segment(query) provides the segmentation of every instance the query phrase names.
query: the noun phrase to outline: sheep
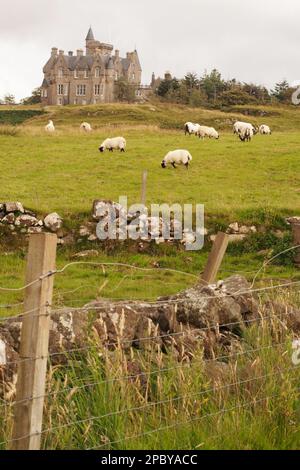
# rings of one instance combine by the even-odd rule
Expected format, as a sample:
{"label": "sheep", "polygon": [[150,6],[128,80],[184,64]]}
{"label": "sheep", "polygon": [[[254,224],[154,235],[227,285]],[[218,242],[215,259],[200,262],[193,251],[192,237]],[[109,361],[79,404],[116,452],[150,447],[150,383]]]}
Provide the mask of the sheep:
{"label": "sheep", "polygon": [[213,127],[203,126],[199,126],[199,129],[197,133],[198,137],[204,139],[205,137],[209,137],[209,139],[215,138],[213,139],[219,139],[219,134]]}
{"label": "sheep", "polygon": [[195,124],[191,122],[186,122],[184,126],[185,132],[185,136],[188,132],[189,135],[194,134],[196,135],[198,131],[200,126],[199,124]]}
{"label": "sheep", "polygon": [[88,133],[92,131],[92,128],[90,124],[86,122],[83,122],[80,126],[80,130],[84,131]]}
{"label": "sheep", "polygon": [[105,139],[99,148],[99,152],[103,152],[108,149],[109,151],[113,152],[113,150],[118,149],[122,152],[125,152],[126,146],[126,142],[125,138],[121,137],[117,137],[113,138],[109,138]]}
{"label": "sheep", "polygon": [[52,120],[49,120],[49,122],[45,127],[45,131],[49,133],[51,133],[55,132],[55,127]]}
{"label": "sheep", "polygon": [[253,132],[253,134],[257,134],[257,128],[250,123],[242,122],[238,121],[234,124],[233,128],[233,132],[238,135],[243,131],[241,130],[248,128],[252,130]]}
{"label": "sheep", "polygon": [[246,127],[247,128],[243,128],[239,134],[238,134],[241,141],[243,142],[247,141],[250,142],[254,134],[254,132],[252,128]]}
{"label": "sheep", "polygon": [[162,168],[166,168],[168,164],[171,164],[175,169],[177,165],[185,165],[188,170],[189,165],[192,160],[192,157],[190,153],[186,150],[174,150],[176,151],[171,151],[167,153],[163,160],[161,164]]}
{"label": "sheep", "polygon": [[265,125],[261,125],[259,128],[259,133],[262,135],[271,135],[272,133],[272,132],[269,126]]}

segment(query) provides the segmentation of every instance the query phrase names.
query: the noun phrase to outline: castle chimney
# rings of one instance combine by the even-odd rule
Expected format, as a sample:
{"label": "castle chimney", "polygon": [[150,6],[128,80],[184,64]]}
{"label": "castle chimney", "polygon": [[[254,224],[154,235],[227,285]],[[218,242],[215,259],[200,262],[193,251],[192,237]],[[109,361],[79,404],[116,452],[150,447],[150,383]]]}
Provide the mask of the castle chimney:
{"label": "castle chimney", "polygon": [[63,50],[59,50],[59,55],[62,55],[60,56],[64,55],[64,51]]}
{"label": "castle chimney", "polygon": [[58,49],[55,47],[53,47],[51,51],[51,55],[52,57],[57,56]]}
{"label": "castle chimney", "polygon": [[115,57],[118,58],[119,58],[119,55],[120,51],[119,50],[115,50]]}
{"label": "castle chimney", "polygon": [[127,59],[130,59],[130,52],[127,52],[126,55]]}
{"label": "castle chimney", "polygon": [[73,55],[73,51],[69,51],[68,53],[69,57],[72,57]]}
{"label": "castle chimney", "polygon": [[83,50],[82,49],[78,49],[77,52],[77,56],[79,57],[83,56]]}

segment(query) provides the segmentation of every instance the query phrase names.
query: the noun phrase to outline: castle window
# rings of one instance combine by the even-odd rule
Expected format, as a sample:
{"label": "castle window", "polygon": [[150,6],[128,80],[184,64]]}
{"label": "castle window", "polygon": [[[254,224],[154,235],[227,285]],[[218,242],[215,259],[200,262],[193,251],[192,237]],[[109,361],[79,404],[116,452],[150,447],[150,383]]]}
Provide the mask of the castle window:
{"label": "castle window", "polygon": [[86,85],[77,85],[77,89],[76,92],[77,96],[85,96],[86,94]]}
{"label": "castle window", "polygon": [[119,76],[118,78],[118,72],[116,72],[115,75],[115,80],[118,80]]}
{"label": "castle window", "polygon": [[99,96],[100,94],[100,85],[98,84],[97,83],[94,87],[94,94],[95,96]]}
{"label": "castle window", "polygon": [[63,84],[59,84],[58,86],[57,93],[59,95],[63,95],[64,93],[64,86]]}
{"label": "castle window", "polygon": [[42,90],[41,94],[42,98],[47,98],[48,94],[47,89],[42,89]]}
{"label": "castle window", "polygon": [[78,76],[78,71],[76,68],[74,71],[74,78],[76,78],[77,80]]}
{"label": "castle window", "polygon": [[132,76],[132,80],[135,80],[135,73],[133,73]]}
{"label": "castle window", "polygon": [[88,70],[85,70],[84,75],[85,78],[88,78],[89,77],[89,73]]}
{"label": "castle window", "polygon": [[95,72],[95,77],[98,78],[100,77],[100,67],[96,67]]}
{"label": "castle window", "polygon": [[63,73],[63,69],[61,66],[58,70],[58,76],[59,78],[63,78],[64,72]]}

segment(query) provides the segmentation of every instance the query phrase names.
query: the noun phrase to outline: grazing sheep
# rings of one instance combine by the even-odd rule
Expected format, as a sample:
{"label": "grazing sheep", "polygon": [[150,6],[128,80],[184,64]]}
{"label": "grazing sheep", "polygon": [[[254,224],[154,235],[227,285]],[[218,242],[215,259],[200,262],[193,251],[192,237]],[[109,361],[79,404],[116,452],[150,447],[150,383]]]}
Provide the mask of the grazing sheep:
{"label": "grazing sheep", "polygon": [[209,139],[215,138],[213,139],[219,139],[219,134],[213,127],[203,126],[199,126],[199,128],[197,134],[199,137],[200,138],[204,139],[205,137],[209,137]]}
{"label": "grazing sheep", "polygon": [[52,120],[49,120],[49,122],[45,127],[45,131],[49,133],[51,133],[55,132],[55,127]]}
{"label": "grazing sheep", "polygon": [[242,129],[240,133],[238,134],[241,141],[243,142],[247,142],[251,141],[252,138],[254,134],[254,132],[252,128],[247,127],[247,128]]}
{"label": "grazing sheep", "polygon": [[92,131],[92,128],[90,124],[86,122],[83,122],[80,126],[80,130],[84,131],[88,133]]}
{"label": "grazing sheep", "polygon": [[259,133],[262,135],[271,135],[272,133],[272,132],[269,126],[265,125],[261,125],[259,128]]}
{"label": "grazing sheep", "polygon": [[257,128],[250,123],[242,122],[236,121],[233,127],[233,130],[234,134],[240,134],[240,131],[241,133],[243,129],[248,128],[252,130],[254,134],[257,134],[258,131]]}
{"label": "grazing sheep", "polygon": [[119,149],[121,152],[125,152],[126,146],[126,142],[125,138],[121,137],[117,137],[113,138],[108,138],[105,140],[104,141],[99,148],[99,149],[100,152],[104,152],[106,150],[113,152],[113,150]]}
{"label": "grazing sheep", "polygon": [[175,169],[177,165],[185,165],[188,170],[189,164],[192,160],[192,157],[190,153],[186,150],[174,150],[176,151],[171,151],[167,153],[167,154],[164,158],[161,164],[162,168],[166,168],[168,164],[171,164]]}
{"label": "grazing sheep", "polygon": [[195,124],[191,122],[186,122],[184,126],[185,132],[185,136],[188,132],[189,135],[194,134],[196,135],[198,131],[200,126],[199,124]]}

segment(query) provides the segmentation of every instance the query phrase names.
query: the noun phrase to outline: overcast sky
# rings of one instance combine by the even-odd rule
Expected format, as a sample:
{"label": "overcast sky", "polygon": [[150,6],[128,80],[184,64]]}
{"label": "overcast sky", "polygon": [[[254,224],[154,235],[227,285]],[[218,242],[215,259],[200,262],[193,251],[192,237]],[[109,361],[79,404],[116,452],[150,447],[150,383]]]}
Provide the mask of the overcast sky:
{"label": "overcast sky", "polygon": [[42,83],[42,67],[49,58],[51,46],[55,46],[66,51],[83,47],[88,28],[92,25],[96,39],[111,43],[120,50],[122,55],[136,47],[139,53],[143,71],[143,83],[149,84],[153,70],[159,76],[169,69],[176,77],[181,77],[188,71],[202,73],[215,67],[220,70],[225,79],[236,77],[242,81],[250,81],[272,87],[275,82],[285,78],[291,83],[300,80],[299,54],[300,44],[300,0],[146,0],[86,0],[82,1],[66,0],[0,0],[0,53],[1,57],[0,84],[0,97],[9,92],[15,94],[18,99],[30,95],[31,91]]}

